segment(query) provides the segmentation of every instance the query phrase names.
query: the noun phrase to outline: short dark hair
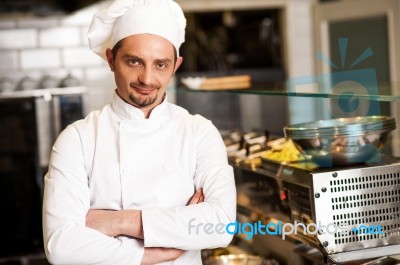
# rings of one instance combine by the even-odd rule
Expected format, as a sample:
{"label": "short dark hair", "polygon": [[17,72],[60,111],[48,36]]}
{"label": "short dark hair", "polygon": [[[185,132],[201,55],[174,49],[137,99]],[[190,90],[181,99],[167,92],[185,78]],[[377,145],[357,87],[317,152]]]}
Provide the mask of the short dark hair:
{"label": "short dark hair", "polygon": [[[123,39],[122,39],[118,41],[111,50],[112,52],[113,59],[116,58],[117,53],[120,48],[121,48],[123,41]],[[177,59],[177,52],[175,48],[176,47],[172,47],[174,48],[174,63],[176,63]]]}
{"label": "short dark hair", "polygon": [[117,42],[114,46],[111,51],[112,51],[113,60],[114,58],[115,60],[117,53],[117,51],[121,48],[123,40],[122,38],[121,40]]}

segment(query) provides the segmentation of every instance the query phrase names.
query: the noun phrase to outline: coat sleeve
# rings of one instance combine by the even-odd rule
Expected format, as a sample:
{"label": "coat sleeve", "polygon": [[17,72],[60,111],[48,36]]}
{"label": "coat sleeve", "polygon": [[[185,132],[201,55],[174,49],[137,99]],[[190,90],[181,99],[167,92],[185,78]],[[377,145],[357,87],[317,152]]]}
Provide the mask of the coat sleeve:
{"label": "coat sleeve", "polygon": [[232,166],[228,165],[226,149],[219,132],[211,122],[199,116],[195,116],[196,166],[194,181],[197,190],[202,186],[205,197],[205,202],[199,204],[167,209],[163,208],[142,209],[142,216],[144,236],[144,243],[146,247],[170,247],[188,250],[192,250],[227,246],[232,239],[232,235],[228,234],[225,230],[227,224],[234,221],[236,217],[236,191]]}
{"label": "coat sleeve", "polygon": [[88,176],[85,169],[84,154],[79,134],[76,128],[69,125],[60,135],[53,147],[50,161],[49,170],[45,178],[45,184],[43,206],[43,230],[45,249],[48,260],[53,264],[83,265],[88,264],[129,264],[133,265],[140,264],[144,250],[142,241],[123,237],[117,238],[109,237],[95,230],[85,226],[85,218],[90,206],[90,195],[88,183]]}

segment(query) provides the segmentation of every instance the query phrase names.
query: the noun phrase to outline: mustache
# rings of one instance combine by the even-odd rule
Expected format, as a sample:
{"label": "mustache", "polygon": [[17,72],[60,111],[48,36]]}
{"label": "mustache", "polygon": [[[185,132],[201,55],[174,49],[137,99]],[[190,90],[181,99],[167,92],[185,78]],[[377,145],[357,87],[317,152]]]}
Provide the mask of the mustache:
{"label": "mustache", "polygon": [[149,84],[145,84],[141,82],[131,82],[130,85],[130,87],[134,88],[143,89],[155,89],[159,90],[160,88],[160,86],[159,85]]}

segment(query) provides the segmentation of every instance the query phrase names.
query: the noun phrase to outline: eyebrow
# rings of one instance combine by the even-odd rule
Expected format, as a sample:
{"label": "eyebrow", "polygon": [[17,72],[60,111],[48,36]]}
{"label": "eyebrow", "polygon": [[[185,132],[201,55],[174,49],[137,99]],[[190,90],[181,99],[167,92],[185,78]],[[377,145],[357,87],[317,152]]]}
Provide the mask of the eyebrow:
{"label": "eyebrow", "polygon": [[132,54],[125,54],[123,57],[123,58],[128,59],[133,59],[142,63],[145,61],[140,57]]}
{"label": "eyebrow", "polygon": [[156,62],[159,63],[171,64],[172,62],[172,60],[168,58],[164,58],[166,59],[157,59]]}
{"label": "eyebrow", "polygon": [[[136,55],[132,54],[127,54],[122,57],[128,59],[133,59],[142,63],[146,62],[145,61],[144,59]],[[168,64],[172,63],[172,60],[168,58],[163,58],[161,59],[156,59],[155,62],[158,63],[163,63]]]}

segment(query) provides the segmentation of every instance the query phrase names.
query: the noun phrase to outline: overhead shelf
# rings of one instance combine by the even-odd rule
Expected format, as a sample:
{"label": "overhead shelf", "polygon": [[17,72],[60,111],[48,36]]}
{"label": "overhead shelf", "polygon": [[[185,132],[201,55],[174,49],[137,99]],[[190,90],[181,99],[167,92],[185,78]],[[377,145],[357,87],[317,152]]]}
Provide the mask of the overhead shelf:
{"label": "overhead shelf", "polygon": [[[272,82],[272,83],[263,85],[251,86],[250,88],[238,89],[223,89],[213,90],[191,89],[184,87],[178,87],[177,91],[180,92],[188,91],[186,92],[211,93],[227,93],[244,94],[259,95],[276,96],[299,97],[324,98],[338,98],[350,100],[356,98],[368,100],[392,102],[396,102],[400,101],[400,82],[388,84],[378,84],[378,86],[373,89],[364,89],[358,85],[357,87],[345,89],[338,89],[334,92],[324,91],[320,91],[312,87],[305,87],[300,89],[294,90],[287,89],[285,84],[281,82]],[[376,91],[372,93],[368,91]]]}

